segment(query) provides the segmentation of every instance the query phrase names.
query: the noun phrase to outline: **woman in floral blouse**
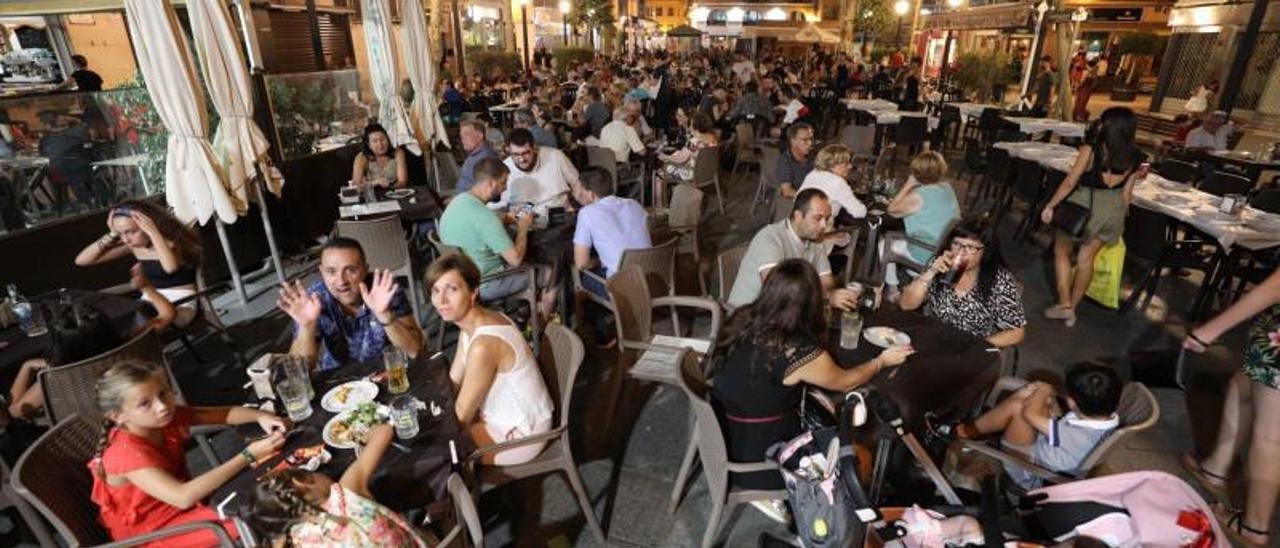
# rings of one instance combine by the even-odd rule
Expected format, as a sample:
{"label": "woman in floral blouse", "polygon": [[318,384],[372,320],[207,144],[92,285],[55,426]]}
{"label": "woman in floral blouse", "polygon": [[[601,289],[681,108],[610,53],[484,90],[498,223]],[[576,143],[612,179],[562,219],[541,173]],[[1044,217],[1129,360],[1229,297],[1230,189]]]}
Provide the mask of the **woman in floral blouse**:
{"label": "woman in floral blouse", "polygon": [[1192,454],[1184,455],[1182,464],[1203,487],[1225,501],[1230,471],[1239,448],[1250,441],[1245,474],[1247,481],[1246,503],[1243,510],[1229,510],[1224,504],[1215,505],[1215,512],[1226,530],[1240,543],[1247,546],[1268,546],[1270,538],[1269,526],[1280,487],[1280,467],[1275,465],[1280,459],[1280,271],[1273,271],[1266,280],[1212,320],[1190,331],[1183,343],[1183,348],[1200,354],[1229,329],[1256,315],[1248,332],[1242,370],[1233,377],[1228,388],[1215,448],[1205,460],[1197,461]]}

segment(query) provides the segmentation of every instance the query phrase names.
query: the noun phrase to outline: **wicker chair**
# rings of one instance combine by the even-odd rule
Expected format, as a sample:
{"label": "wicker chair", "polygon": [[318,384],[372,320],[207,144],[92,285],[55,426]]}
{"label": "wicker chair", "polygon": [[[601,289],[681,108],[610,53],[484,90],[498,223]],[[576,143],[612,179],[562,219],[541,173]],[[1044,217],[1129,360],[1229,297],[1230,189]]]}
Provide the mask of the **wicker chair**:
{"label": "wicker chair", "polygon": [[68,547],[93,546],[133,546],[148,543],[161,543],[166,538],[198,531],[207,531],[217,538],[220,546],[236,546],[220,524],[211,521],[193,522],[134,537],[120,542],[112,542],[108,533],[98,521],[99,508],[89,499],[93,483],[92,473],[86,465],[94,456],[99,436],[98,426],[89,419],[74,413],[38,439],[18,461],[14,469],[12,481],[14,490],[51,523]]}
{"label": "wicker chair", "polygon": [[[488,305],[512,299],[526,302],[530,308],[530,321],[533,334],[533,340],[530,344],[536,356],[540,349],[539,339],[541,332],[541,326],[537,307],[539,302],[536,284],[535,270],[529,266],[520,266],[505,269],[481,277],[481,284],[492,281],[512,277],[523,276],[528,278],[525,289],[515,294],[503,297],[497,301],[482,303]],[[442,243],[437,232],[433,230],[428,233],[428,240],[434,248],[438,257],[452,254],[465,255],[461,248]],[[444,335],[447,325],[442,322],[438,335],[438,341],[437,348],[443,348]],[[429,294],[430,288],[425,289]]]}
{"label": "wicker chair", "polygon": [[451,196],[457,193],[457,184],[460,177],[460,169],[452,153],[445,152],[436,154],[438,174],[436,189],[437,193],[443,196]]}
{"label": "wicker chair", "polygon": [[[687,254],[693,257],[698,286],[698,295],[706,295],[706,285],[703,275],[699,231],[703,194],[700,190],[690,185],[678,185],[673,191],[670,207],[668,211],[668,228],[678,235],[678,242],[676,255]],[[675,286],[672,284],[672,293],[675,294]]]}
{"label": "wicker chair", "polygon": [[605,534],[599,523],[581,480],[571,449],[569,421],[572,415],[570,411],[576,376],[586,353],[580,339],[569,328],[557,324],[548,326],[546,333],[552,352],[555,377],[547,379],[547,385],[555,390],[559,400],[556,427],[548,432],[516,440],[498,443],[478,449],[467,459],[474,462],[484,456],[527,445],[546,442],[546,446],[540,455],[532,461],[523,464],[503,466],[478,466],[477,472],[482,489],[491,489],[518,480],[558,472],[565,475],[588,524],[601,543],[605,543]]}
{"label": "wicker chair", "polygon": [[[1120,426],[1104,438],[1086,457],[1077,469],[1082,477],[1091,477],[1095,475],[1111,452],[1127,437],[1151,427],[1158,421],[1160,413],[1159,405],[1154,396],[1145,385],[1135,382],[1125,384],[1117,411]],[[1059,484],[1081,479],[1068,472],[1057,472],[1048,470],[1029,461],[1021,455],[1009,453],[977,440],[957,440],[958,447],[963,451],[975,451],[981,454],[1026,470],[1051,484]],[[1008,379],[1002,379],[998,384],[1009,386]]]}
{"label": "wicker chair", "polygon": [[[622,186],[640,183],[645,180],[644,173],[645,165],[643,161],[634,160],[622,163],[617,162],[615,153],[610,149],[600,146],[586,145],[587,157],[587,162],[589,166],[602,168],[609,173],[613,182],[614,195],[618,193],[618,189]],[[619,177],[619,166],[628,169],[629,176],[624,180]]]}
{"label": "wicker chair", "polygon": [[728,299],[744,257],[748,249],[749,245],[741,245],[717,255],[717,264],[718,300],[724,308],[729,309]]}
{"label": "wicker chair", "polygon": [[775,188],[777,185],[775,181],[777,166],[781,158],[781,151],[775,146],[765,146],[762,150],[760,162],[761,169],[756,191],[752,204],[751,213],[754,215],[757,206],[762,202],[772,202],[774,197],[769,194],[776,194]]}
{"label": "wicker chair", "polygon": [[447,490],[453,502],[456,524],[440,542],[439,546],[452,546],[461,541],[463,546],[484,547],[484,536],[483,529],[474,497],[459,474],[453,472],[446,481]]}
{"label": "wicker chair", "polygon": [[[706,479],[712,506],[701,544],[703,548],[711,547],[719,535],[725,510],[732,516],[734,508],[743,503],[760,500],[784,499],[788,497],[785,490],[750,490],[733,486],[730,475],[758,472],[777,471],[777,464],[765,461],[743,463],[729,461],[727,446],[718,418],[709,400],[710,385],[705,380],[700,361],[693,353],[686,350],[681,352],[678,358],[680,366],[680,386],[688,398],[694,417],[695,428],[692,436],[696,443],[698,457],[702,464],[703,474]],[[683,474],[678,480],[673,498],[673,508],[677,506],[685,479]]]}
{"label": "wicker chair", "polygon": [[695,156],[693,177],[690,183],[700,189],[710,186],[715,188],[718,208],[720,213],[724,215],[724,204],[719,174],[720,166],[720,147],[707,147],[698,151]]}
{"label": "wicker chair", "polygon": [[[37,375],[45,401],[46,416],[53,425],[69,417],[78,414],[91,420],[100,419],[100,413],[96,405],[97,380],[111,367],[120,363],[142,363],[164,368],[167,379],[178,403],[185,403],[186,399],[164,357],[162,344],[155,331],[149,328],[119,347],[99,355],[77,362],[43,369]],[[194,426],[191,432],[206,459],[214,466],[221,461],[206,437],[226,428],[222,425]]]}
{"label": "wicker chair", "polygon": [[337,235],[354,239],[361,244],[369,269],[388,269],[394,276],[406,278],[408,293],[415,321],[421,321],[417,286],[414,277],[407,239],[400,218],[393,214],[368,220],[338,220],[335,229]]}
{"label": "wicker chair", "polygon": [[736,176],[740,167],[750,165],[762,166],[762,153],[761,148],[756,142],[753,124],[740,123],[735,126],[735,140],[736,152],[731,174]]}

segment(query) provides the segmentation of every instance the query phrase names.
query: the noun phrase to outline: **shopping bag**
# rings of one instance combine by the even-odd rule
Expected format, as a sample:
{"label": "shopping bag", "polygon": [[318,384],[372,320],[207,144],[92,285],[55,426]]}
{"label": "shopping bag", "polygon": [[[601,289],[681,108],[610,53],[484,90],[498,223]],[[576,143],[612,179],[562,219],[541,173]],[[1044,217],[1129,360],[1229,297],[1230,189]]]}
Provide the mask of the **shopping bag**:
{"label": "shopping bag", "polygon": [[1094,273],[1086,294],[1090,298],[1106,307],[1114,309],[1118,308],[1120,299],[1120,287],[1124,264],[1126,247],[1123,239],[1119,239],[1115,243],[1104,246],[1094,258]]}

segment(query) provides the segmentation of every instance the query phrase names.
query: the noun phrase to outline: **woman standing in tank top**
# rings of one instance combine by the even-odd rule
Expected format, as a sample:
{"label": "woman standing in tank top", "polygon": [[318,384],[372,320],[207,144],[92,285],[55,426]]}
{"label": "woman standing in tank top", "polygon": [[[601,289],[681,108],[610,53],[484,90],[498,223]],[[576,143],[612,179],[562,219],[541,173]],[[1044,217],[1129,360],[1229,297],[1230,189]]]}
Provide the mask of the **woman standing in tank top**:
{"label": "woman standing in tank top", "polygon": [[[425,286],[429,288],[432,303],[444,321],[454,323],[461,331],[449,374],[456,390],[455,412],[461,424],[466,425],[474,442],[480,447],[521,439],[552,430],[552,402],[538,365],[528,344],[517,327],[505,315],[481,307],[477,299],[481,276],[474,262],[462,255],[447,255],[434,262],[427,268]],[[485,464],[509,465],[528,462],[542,452],[546,442],[539,442],[485,455]]]}
{"label": "woman standing in tank top", "polygon": [[[1129,108],[1113,107],[1106,110],[1090,128],[1073,166],[1041,213],[1041,219],[1046,225],[1051,223],[1058,205],[1065,200],[1089,209],[1089,218],[1081,234],[1077,238],[1059,229],[1054,233],[1054,267],[1058,302],[1043,312],[1046,318],[1066,321],[1068,328],[1076,322],[1075,308],[1083,298],[1093,276],[1094,258],[1103,246],[1116,242],[1122,236],[1138,168],[1147,158],[1136,146],[1136,117]],[[1072,271],[1072,252],[1077,242],[1074,277]]]}

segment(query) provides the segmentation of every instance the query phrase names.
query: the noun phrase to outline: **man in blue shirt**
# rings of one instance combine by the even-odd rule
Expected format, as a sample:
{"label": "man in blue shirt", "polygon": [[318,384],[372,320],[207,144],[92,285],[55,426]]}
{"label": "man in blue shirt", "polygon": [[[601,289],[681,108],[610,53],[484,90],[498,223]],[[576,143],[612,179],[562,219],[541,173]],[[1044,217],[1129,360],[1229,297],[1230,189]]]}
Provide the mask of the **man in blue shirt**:
{"label": "man in blue shirt", "polygon": [[[580,179],[583,189],[580,197],[585,205],[578,213],[573,241],[574,245],[574,262],[579,270],[590,270],[598,276],[609,277],[617,272],[624,252],[629,249],[642,249],[652,247],[645,209],[636,200],[613,196],[613,184],[610,174],[597,166],[580,171]],[[607,299],[608,293],[597,277],[584,275],[581,280],[584,289]],[[598,261],[592,258],[593,249],[598,257]]]}
{"label": "man in blue shirt", "polygon": [[459,133],[463,148],[468,154],[461,167],[457,184],[457,193],[468,191],[475,182],[475,166],[482,160],[486,158],[499,159],[497,154],[489,145],[486,139],[486,133],[487,127],[483,121],[473,119],[461,121]]}
{"label": "man in blue shirt", "polygon": [[322,279],[305,289],[298,280],[282,286],[277,304],[294,322],[294,339],[290,348],[290,354],[303,357],[310,363],[318,363],[320,370],[334,369],[348,363],[381,359],[384,348],[390,344],[403,350],[411,357],[415,357],[422,347],[422,332],[403,293],[397,288],[392,274],[385,270],[376,270],[370,275],[362,248],[358,242],[348,238],[334,237],[321,248],[320,269]]}

